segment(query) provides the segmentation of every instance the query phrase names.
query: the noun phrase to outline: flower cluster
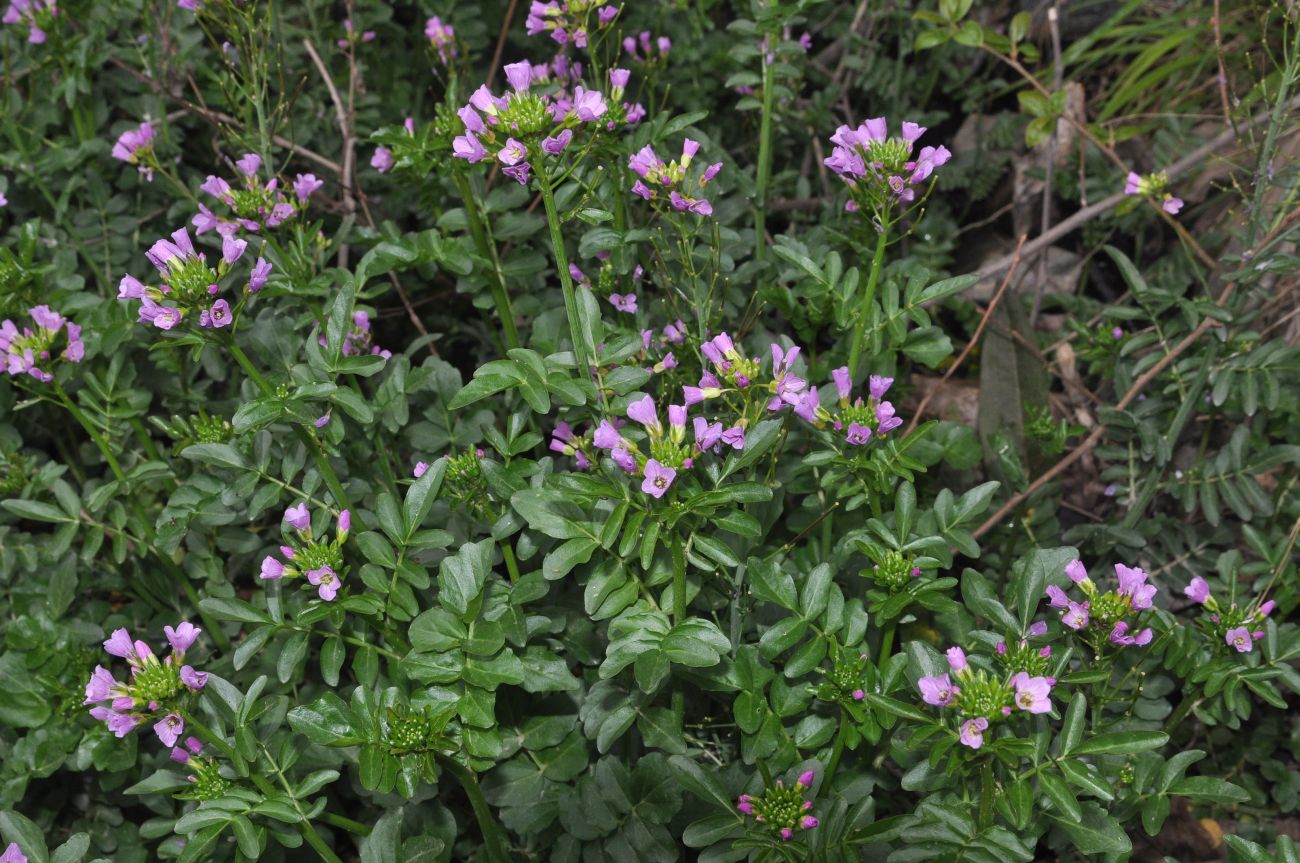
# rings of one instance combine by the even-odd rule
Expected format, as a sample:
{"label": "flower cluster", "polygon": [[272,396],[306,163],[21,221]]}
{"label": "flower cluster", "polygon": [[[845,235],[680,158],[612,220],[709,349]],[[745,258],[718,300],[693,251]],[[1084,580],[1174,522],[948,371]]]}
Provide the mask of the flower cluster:
{"label": "flower cluster", "polygon": [[334,600],[341,585],[343,570],[342,548],[350,529],[350,510],[339,512],[335,536],[332,541],[314,538],[311,526],[311,515],[304,502],[285,510],[283,520],[294,532],[287,545],[280,545],[280,552],[288,564],[269,554],[261,563],[260,579],[273,580],[303,576],[312,587],[316,588],[319,598],[327,602]]}
{"label": "flower cluster", "polygon": [[145,175],[147,181],[152,182],[156,159],[153,148],[155,132],[151,123],[145,122],[134,129],[128,130],[120,135],[111,151],[112,158],[137,166],[139,172]]}
{"label": "flower cluster", "polygon": [[792,786],[787,788],[779,778],[759,796],[743,794],[738,798],[737,809],[763,826],[784,841],[792,839],[796,829],[811,830],[819,825],[818,819],[810,813],[814,803],[803,795],[810,789],[815,779],[813,771],[809,770],[801,774]]}
{"label": "flower cluster", "polygon": [[[941,708],[954,708],[958,717],[958,734],[960,742],[971,749],[982,748],[984,735],[992,722],[1010,716],[1017,711],[1035,714],[1049,713],[1053,708],[1049,695],[1056,679],[1022,669],[1017,670],[1013,661],[1022,657],[1009,655],[1004,646],[999,654],[1004,670],[996,673],[972,668],[963,649],[954,645],[946,653],[950,674],[923,676],[917,681],[924,703]],[[1031,630],[1031,634],[1045,632],[1045,625]]]}
{"label": "flower cluster", "polygon": [[855,713],[857,705],[865,699],[866,695],[863,684],[869,654],[844,650],[832,639],[830,644],[831,668],[819,667],[813,670],[824,678],[816,687],[810,690],[813,695],[823,701],[835,703]]}
{"label": "flower cluster", "polygon": [[659,419],[654,399],[647,395],[629,405],[626,412],[627,417],[641,425],[647,437],[647,452],[643,453],[635,441],[623,435],[616,424],[607,419],[602,421],[594,431],[592,442],[595,448],[607,451],[614,463],[630,475],[643,477],[642,492],[660,499],[672,485],[680,470],[691,469],[696,457],[706,451],[718,452],[725,446],[743,450],[745,438],[743,422],[726,429],[720,421],[711,423],[700,416],[693,420],[694,444],[687,444],[687,405],[668,405],[669,426],[666,431]]}
{"label": "flower cluster", "polygon": [[865,445],[874,437],[882,437],[902,425],[903,419],[895,415],[895,410],[891,402],[883,399],[894,382],[893,378],[876,375],[868,376],[868,398],[866,402],[860,397],[850,401],[853,384],[851,373],[846,365],[832,371],[832,377],[838,396],[838,407],[834,413],[817,404],[813,410],[816,419],[811,421],[817,424],[829,421],[835,432],[843,432],[847,443],[853,446]]}
{"label": "flower cluster", "polygon": [[[587,48],[592,37],[591,27],[601,30],[611,26],[620,13],[620,7],[608,4],[601,0],[569,0],[563,3],[552,0],[546,2],[532,1],[525,24],[528,36],[549,32],[551,38],[560,45],[572,44],[578,48]],[[594,25],[590,19],[595,14]]]}
{"label": "flower cluster", "polygon": [[1168,179],[1167,174],[1162,171],[1142,176],[1134,172],[1127,173],[1125,191],[1126,195],[1140,195],[1159,202],[1163,210],[1172,215],[1178,213],[1184,205],[1184,202],[1167,191]]}
{"label": "flower cluster", "polygon": [[0,355],[5,359],[5,370],[10,376],[29,375],[43,382],[53,381],[53,375],[45,368],[55,353],[55,344],[60,332],[64,333],[66,344],[59,357],[78,364],[84,357],[85,347],[81,337],[82,327],[69,321],[45,305],[39,305],[28,310],[36,329],[24,326],[21,332],[12,320],[7,319],[0,323]]}
{"label": "flower cluster", "polygon": [[312,174],[297,174],[290,190],[278,177],[265,182],[260,178],[261,157],[249,152],[235,162],[235,168],[240,177],[236,186],[216,175],[208,175],[200,189],[229,207],[234,215],[234,220],[220,218],[204,205],[200,205],[200,213],[192,219],[198,235],[215,228],[222,236],[232,236],[241,227],[248,231],[257,232],[263,227],[274,228],[300,214],[312,194],[324,185]]}
{"label": "flower cluster", "polygon": [[668,36],[660,36],[652,40],[652,34],[648,31],[642,31],[636,39],[630,36],[623,38],[622,47],[634,63],[649,65],[657,64],[665,65],[672,46]]}
{"label": "flower cluster", "polygon": [[868,119],[855,130],[843,124],[829,140],[836,146],[824,163],[842,178],[850,190],[850,199],[845,206],[852,212],[862,210],[872,215],[882,226],[886,223],[892,206],[898,203],[911,204],[916,198],[915,187],[928,182],[934,172],[951,158],[951,153],[943,146],[936,147],[925,146],[913,157],[914,144],[927,129],[912,122],[902,122],[901,136],[889,137],[886,118]]}
{"label": "flower cluster", "polygon": [[588,471],[593,465],[593,457],[587,450],[590,443],[585,436],[580,436],[575,433],[569,423],[561,421],[553,428],[549,449],[553,452],[566,456],[574,458],[576,466],[579,470]]}
{"label": "flower cluster", "polygon": [[[723,162],[713,163],[693,178],[689,186],[687,172],[700,145],[690,138],[684,140],[681,158],[666,164],[649,144],[629,158],[628,166],[639,176],[630,191],[648,201],[662,201],[666,195],[671,207],[679,212],[689,212],[706,216],[711,215],[713,211],[711,203],[704,197],[705,189],[723,167]],[[682,194],[685,189],[692,194]]]}
{"label": "flower cluster", "polygon": [[1102,633],[1109,633],[1104,637],[1112,644],[1118,646],[1145,646],[1151,642],[1154,633],[1150,627],[1138,629],[1138,615],[1150,608],[1157,589],[1155,585],[1146,583],[1148,576],[1142,569],[1116,563],[1115,570],[1118,584],[1115,590],[1102,593],[1089,577],[1082,561],[1074,560],[1065,566],[1065,573],[1074,584],[1078,585],[1086,597],[1082,603],[1071,600],[1064,590],[1054,585],[1048,585],[1046,592],[1052,608],[1064,609],[1060,620],[1067,627],[1089,638],[1098,653],[1103,645]]}
{"label": "flower cluster", "polygon": [[359,41],[367,43],[373,41],[376,37],[375,31],[370,30],[359,32],[354,29],[352,18],[345,18],[343,22],[345,36],[337,40],[336,44],[340,48],[345,49]]}
{"label": "flower cluster", "polygon": [[[523,185],[528,183],[534,160],[541,155],[560,156],[572,141],[576,130],[586,126],[614,128],[618,119],[626,119],[626,110],[611,110],[602,93],[576,84],[571,95],[563,91],[555,95],[539,93],[530,89],[537,78],[537,70],[525,60],[503,67],[512,92],[497,98],[483,84],[470,98],[470,103],[457,111],[466,132],[452,141],[453,155],[472,164],[491,157],[503,165],[503,173]],[[628,74],[626,70],[612,69],[610,73],[612,100],[621,98]],[[543,63],[540,74],[549,76],[548,68]]]}
{"label": "flower cluster", "polygon": [[[248,243],[229,234],[222,235],[222,254],[215,270],[207,263],[206,254],[197,252],[186,229],[174,231],[170,239],[160,239],[146,252],[146,256],[159,272],[162,283],[159,287],[148,287],[128,273],[120,281],[118,300],[141,300],[138,322],[149,323],[161,330],[172,330],[186,318],[197,316],[201,328],[221,328],[232,324],[233,313],[226,299],[213,299],[221,290],[219,282],[243,256]],[[252,269],[248,285],[249,292],[258,292],[269,276],[271,265],[260,257]]]}
{"label": "flower cluster", "polygon": [[47,29],[51,27],[59,12],[56,0],[10,0],[9,6],[0,21],[5,24],[25,24],[28,28],[28,42],[34,44],[43,44],[47,39]]}
{"label": "flower cluster", "polygon": [[223,796],[229,789],[232,783],[221,775],[216,760],[202,756],[202,742],[190,735],[183,741],[183,745],[174,745],[169,755],[172,761],[189,768],[192,772],[186,778],[192,785],[191,791],[183,796],[198,800],[212,800]]}
{"label": "flower cluster", "polygon": [[449,65],[458,55],[455,39],[455,29],[449,24],[444,24],[438,16],[433,16],[427,20],[424,33],[438,57],[444,66]]}
{"label": "flower cluster", "polygon": [[145,642],[132,639],[127,629],[116,629],[102,645],[111,656],[125,659],[130,667],[130,679],[125,682],[118,681],[109,670],[97,665],[85,689],[85,705],[92,705],[90,715],[105,724],[120,739],[142,724],[155,719],[153,727],[160,740],[167,746],[174,746],[184,731],[184,721],[179,711],[185,695],[202,689],[207,683],[207,674],[185,664],[185,655],[203,631],[187,622],[182,622],[175,627],[167,626],[163,629],[173,652],[161,662]]}
{"label": "flower cluster", "polygon": [[1256,608],[1241,609],[1236,603],[1231,603],[1226,607],[1222,606],[1211,593],[1209,585],[1204,578],[1197,576],[1184,588],[1184,594],[1193,601],[1203,606],[1208,613],[1200,623],[1211,634],[1215,641],[1220,641],[1240,653],[1252,652],[1255,641],[1262,639],[1265,633],[1260,628],[1276,606],[1276,602],[1272,600],[1265,601]]}

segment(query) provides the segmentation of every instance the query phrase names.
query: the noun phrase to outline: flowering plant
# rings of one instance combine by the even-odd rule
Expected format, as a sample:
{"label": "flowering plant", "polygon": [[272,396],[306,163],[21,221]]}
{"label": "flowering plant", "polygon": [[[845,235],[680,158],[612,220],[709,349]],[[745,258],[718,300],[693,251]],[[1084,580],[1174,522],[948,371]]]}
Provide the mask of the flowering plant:
{"label": "flowering plant", "polygon": [[[269,3],[217,0],[124,4],[11,0],[0,29],[6,114],[0,137],[0,863],[287,861],[973,861],[1191,859],[1178,837],[1219,826],[1241,859],[1295,856],[1277,834],[1297,804],[1291,709],[1300,688],[1295,310],[1297,169],[1289,163],[1300,52],[1283,10],[1181,8],[1179,36],[1131,3],[1094,27],[1056,3],[1044,39],[1029,39],[1031,19],[957,0],[902,11],[849,2],[634,4],[577,0],[506,4]],[[1208,62],[1224,81],[1185,82]]]}

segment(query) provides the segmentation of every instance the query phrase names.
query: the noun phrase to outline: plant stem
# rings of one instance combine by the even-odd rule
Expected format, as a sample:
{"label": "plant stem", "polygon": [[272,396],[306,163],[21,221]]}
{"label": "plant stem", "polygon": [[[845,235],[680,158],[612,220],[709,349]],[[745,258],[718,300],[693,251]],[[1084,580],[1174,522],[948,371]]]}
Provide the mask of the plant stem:
{"label": "plant stem", "polygon": [[772,119],[774,95],[774,86],[772,64],[768,62],[767,53],[768,41],[765,37],[763,50],[760,59],[763,64],[762,73],[762,89],[763,89],[755,200],[755,261],[762,263],[767,243],[765,221],[768,188],[770,179],[772,156]]}
{"label": "plant stem", "polygon": [[849,373],[856,376],[858,363],[861,357],[866,327],[871,308],[874,302],[880,273],[883,267],[885,252],[888,240],[889,230],[887,225],[879,232],[871,270],[855,326],[848,363]]}
{"label": "plant stem", "polygon": [[1166,722],[1163,729],[1166,734],[1170,734],[1182,721],[1193,710],[1202,703],[1203,699],[1197,698],[1193,698],[1189,695],[1184,697],[1178,706]]}
{"label": "plant stem", "polygon": [[583,383],[588,383],[592,380],[590,360],[587,356],[585,334],[579,316],[576,295],[569,271],[569,266],[549,176],[543,170],[539,170],[537,176],[546,212],[557,269],[561,284],[574,352]]}
{"label": "plant stem", "polygon": [[492,814],[474,774],[461,763],[440,754],[437,758],[439,764],[456,778],[466,793],[483,836],[485,853],[490,863],[511,863],[504,837]]}
{"label": "plant stem", "polygon": [[849,724],[845,720],[849,718],[846,711],[841,708],[839,718],[838,728],[830,759],[826,767],[823,781],[822,788],[829,789],[845,748]]}
{"label": "plant stem", "polygon": [[462,199],[473,239],[480,253],[489,263],[492,269],[489,285],[501,324],[505,345],[509,348],[517,348],[521,345],[513,311],[505,284],[495,244],[489,240],[477,200],[473,194],[467,177],[460,171],[453,171],[453,178]]}
{"label": "plant stem", "polygon": [[878,667],[889,658],[891,654],[896,627],[896,621],[891,620],[887,625],[883,634],[877,662]]}
{"label": "plant stem", "polygon": [[[337,505],[343,509],[351,509],[346,493],[327,458],[304,428],[294,424],[295,432],[308,451],[335,499]],[[248,357],[231,336],[227,343],[232,355],[243,370],[265,396],[272,397],[274,392],[267,381],[257,370]]]}
{"label": "plant stem", "polygon": [[234,749],[228,744],[224,738],[219,736],[200,720],[195,717],[190,711],[183,711],[182,715],[186,726],[206,742],[218,749],[228,758],[233,761],[241,760],[237,755]]}

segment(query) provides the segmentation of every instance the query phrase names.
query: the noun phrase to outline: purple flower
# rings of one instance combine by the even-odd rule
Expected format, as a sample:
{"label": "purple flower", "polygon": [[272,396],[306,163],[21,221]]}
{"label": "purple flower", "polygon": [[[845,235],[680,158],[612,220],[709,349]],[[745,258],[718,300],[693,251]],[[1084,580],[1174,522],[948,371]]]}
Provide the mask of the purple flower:
{"label": "purple flower", "polygon": [[188,665],[184,665],[180,670],[179,675],[182,682],[189,688],[194,691],[202,690],[206,685],[208,678],[208,673],[199,671]]}
{"label": "purple flower", "polygon": [[1260,618],[1267,618],[1276,607],[1276,601],[1272,600],[1269,600],[1262,603],[1258,609],[1257,613]]}
{"label": "purple flower", "polygon": [[513,166],[524,160],[527,156],[527,148],[523,143],[512,137],[509,137],[504,147],[498,152],[497,157],[499,161],[508,166]]}
{"label": "purple flower", "polygon": [[988,720],[983,717],[977,717],[968,720],[962,724],[959,739],[962,744],[977,750],[983,745],[983,733],[989,726]]}
{"label": "purple flower", "polygon": [[[137,164],[141,157],[140,153],[152,147],[155,133],[151,124],[146,121],[136,128],[127,131],[120,135],[113,147],[111,153],[112,158],[133,164]],[[11,11],[15,6],[11,5]]]}
{"label": "purple flower", "polygon": [[1037,621],[1030,625],[1028,631],[1028,635],[1032,637],[1038,637],[1046,635],[1048,629],[1048,624],[1044,621]]}
{"label": "purple flower", "polygon": [[256,175],[261,165],[261,157],[253,153],[247,153],[235,162],[236,169],[246,177],[252,177]]}
{"label": "purple flower", "polygon": [[723,427],[721,422],[708,423],[704,418],[696,416],[693,421],[696,448],[702,452],[712,449],[720,442],[723,432]]}
{"label": "purple flower", "polygon": [[729,428],[722,432],[721,439],[722,443],[732,447],[737,450],[743,449],[745,445],[745,439],[744,428],[740,423]]}
{"label": "purple flower", "polygon": [[609,300],[616,310],[626,313],[636,313],[637,309],[637,295],[633,293],[622,295],[615,293],[611,293]]}
{"label": "purple flower", "polygon": [[309,173],[307,174],[298,174],[293,183],[293,189],[296,196],[300,202],[306,202],[310,196],[324,186],[324,182],[316,178],[314,174]]}
{"label": "purple flower", "polygon": [[1065,608],[1069,602],[1067,595],[1060,587],[1053,585],[1048,585],[1046,591],[1049,601],[1049,605],[1054,608]]}
{"label": "purple flower", "polygon": [[522,61],[506,65],[504,69],[507,81],[515,92],[520,93],[528,91],[532,81],[532,65],[527,61]]}
{"label": "purple flower", "polygon": [[1130,171],[1127,175],[1124,193],[1127,195],[1135,195],[1140,193],[1142,182],[1141,176],[1135,172]]}
{"label": "purple flower", "polygon": [[877,401],[881,400],[891,387],[894,382],[894,378],[875,375],[870,375],[868,383],[868,388],[871,398]]}
{"label": "purple flower", "polygon": [[872,431],[869,426],[863,425],[856,422],[851,422],[847,428],[846,439],[849,444],[856,446],[864,445],[868,443],[872,435]]}
{"label": "purple flower", "polygon": [[737,808],[739,811],[746,815],[754,815],[754,809],[752,803],[752,796],[743,793],[738,799]]}
{"label": "purple flower", "polygon": [[143,719],[132,714],[113,711],[107,711],[106,717],[103,711],[97,715],[95,709],[90,713],[97,718],[103,717],[109,730],[118,738],[123,738],[128,734],[138,725],[142,723]]}
{"label": "purple flower", "polygon": [[808,830],[815,829],[819,824],[818,819],[812,815],[803,815],[800,823],[801,829]]}
{"label": "purple flower", "polygon": [[1071,601],[1067,605],[1067,610],[1061,619],[1064,625],[1076,631],[1086,627],[1089,621],[1089,604],[1086,602],[1081,604]]}
{"label": "purple flower", "polygon": [[954,673],[959,673],[965,670],[969,667],[965,653],[959,646],[952,646],[946,652],[946,656],[950,669]]}
{"label": "purple flower", "polygon": [[212,175],[208,175],[204,182],[200,185],[200,189],[210,195],[227,203],[231,203],[231,188],[227,181],[222,178]]}
{"label": "purple flower", "polygon": [[393,167],[394,161],[391,151],[387,147],[377,147],[370,161],[371,166],[381,173],[385,173]]}
{"label": "purple flower", "polygon": [[1082,584],[1089,580],[1086,569],[1080,560],[1075,559],[1066,564],[1065,573],[1074,584]]}
{"label": "purple flower", "polygon": [[659,435],[662,431],[662,427],[657,417],[655,403],[651,396],[647,395],[641,399],[632,403],[627,407],[626,414],[628,418],[640,423],[653,435]]}
{"label": "purple flower", "polygon": [[304,533],[310,531],[310,514],[305,502],[301,502],[296,505],[287,509],[284,514],[283,520],[286,521],[296,530]]}
{"label": "purple flower", "polygon": [[875,413],[877,420],[877,433],[883,435],[902,425],[902,419],[895,416],[894,409],[891,403],[887,401],[882,401],[876,407]]}
{"label": "purple flower", "polygon": [[456,137],[452,143],[454,157],[464,159],[472,164],[479,162],[487,156],[487,152],[483,145],[472,132],[465,135]]}
{"label": "purple flower", "polygon": [[675,190],[670,193],[670,205],[679,212],[688,212],[699,215],[708,216],[712,214],[713,210],[710,202],[706,199],[698,199],[683,195]]}
{"label": "purple flower", "polygon": [[650,179],[664,169],[664,164],[654,151],[652,147],[648,144],[629,158],[628,167],[643,179]]}
{"label": "purple flower", "polygon": [[119,628],[111,633],[110,637],[102,643],[104,650],[111,655],[133,661],[137,658],[135,644],[131,638],[129,632],[124,628]]}
{"label": "purple flower", "polygon": [[178,713],[170,713],[154,725],[154,729],[161,741],[168,747],[174,746],[184,732],[184,721]]}
{"label": "purple flower", "polygon": [[947,674],[932,676],[923,676],[918,681],[918,686],[924,702],[934,706],[945,707],[951,704],[959,691],[952,683]]}
{"label": "purple flower", "polygon": [[612,423],[608,420],[602,420],[595,430],[593,437],[593,443],[597,448],[609,450],[624,446],[623,438]]}
{"label": "purple flower", "polygon": [[259,257],[251,271],[248,286],[249,293],[257,293],[264,287],[269,277],[272,270],[272,265],[264,259]]}
{"label": "purple flower", "polygon": [[655,458],[649,458],[646,463],[643,482],[641,488],[643,492],[657,498],[661,498],[671,485],[675,478],[677,471],[660,463]]}
{"label": "purple flower", "polygon": [[581,122],[592,122],[597,120],[606,113],[607,107],[600,92],[587,90],[580,85],[575,87],[573,102],[573,111]]}
{"label": "purple flower", "polygon": [[816,387],[811,387],[800,395],[797,403],[794,408],[794,413],[801,418],[810,423],[814,424],[818,423],[817,412],[820,407],[820,402]]}
{"label": "purple flower", "polygon": [[1022,671],[1015,675],[1012,679],[1012,684],[1015,688],[1015,705],[1021,710],[1036,714],[1040,714],[1050,712],[1052,708],[1050,698],[1051,684],[1046,677],[1039,676],[1033,677]]}
{"label": "purple flower", "polygon": [[260,577],[263,580],[273,580],[281,578],[284,574],[285,570],[284,564],[276,558],[268,555],[262,562],[261,566]]}
{"label": "purple flower", "polygon": [[607,26],[613,22],[621,10],[621,7],[607,5],[603,5],[598,8],[597,14],[599,22],[603,26]]}
{"label": "purple flower", "polygon": [[318,587],[318,594],[321,599],[327,602],[331,601],[336,597],[339,586],[339,580],[333,569],[327,565],[322,565],[319,569],[307,570],[306,575],[309,582],[313,585]]}
{"label": "purple flower", "polygon": [[97,665],[85,687],[85,695],[84,706],[104,701],[111,697],[112,691],[117,684],[116,680],[110,672],[101,666]]}
{"label": "purple flower", "polygon": [[351,523],[351,517],[350,510],[344,509],[338,514],[337,521],[337,531],[340,544],[345,540],[350,531]]}
{"label": "purple flower", "polygon": [[637,470],[636,460],[627,448],[620,446],[610,450],[610,456],[617,466],[629,474],[635,474]]}
{"label": "purple flower", "polygon": [[430,466],[427,462],[418,461],[413,470],[413,476],[417,479],[423,476],[427,471]]}
{"label": "purple flower", "polygon": [[847,366],[843,366],[832,370],[832,376],[839,399],[843,402],[848,400],[852,389],[852,376]]}
{"label": "purple flower", "polygon": [[544,152],[550,155],[560,155],[567,147],[571,141],[573,136],[573,131],[570,129],[565,129],[555,136],[545,138],[542,143],[542,148]]}
{"label": "purple flower", "polygon": [[1234,648],[1240,653],[1252,652],[1253,648],[1253,641],[1250,631],[1244,626],[1241,626],[1228,630],[1225,636],[1225,641],[1227,645]]}
{"label": "purple flower", "polygon": [[189,650],[203,631],[187,621],[183,621],[174,628],[170,626],[165,626],[164,631],[167,639],[175,653],[182,654]]}
{"label": "purple flower", "polygon": [[1185,204],[1182,200],[1174,196],[1166,194],[1161,205],[1163,210],[1167,213],[1173,215],[1178,213]]}

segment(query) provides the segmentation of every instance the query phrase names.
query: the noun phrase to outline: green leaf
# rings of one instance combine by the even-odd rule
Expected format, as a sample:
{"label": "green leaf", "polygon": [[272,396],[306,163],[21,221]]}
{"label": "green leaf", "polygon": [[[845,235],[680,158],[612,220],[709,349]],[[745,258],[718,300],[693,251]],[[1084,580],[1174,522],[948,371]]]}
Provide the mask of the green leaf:
{"label": "green leaf", "polygon": [[313,703],[296,707],[288,713],[288,721],[295,731],[305,736],[315,744],[340,747],[354,746],[364,742],[364,736],[353,725],[353,715],[341,698],[332,692],[326,692]]}
{"label": "green leaf", "polygon": [[1169,795],[1207,799],[1222,803],[1244,802],[1250,799],[1250,794],[1235,784],[1215,777],[1205,776],[1194,776],[1181,779],[1171,785],[1168,790]]}
{"label": "green leaf", "polygon": [[16,811],[6,810],[0,812],[0,837],[3,837],[4,843],[17,843],[20,849],[27,857],[30,863],[48,863],[49,856],[47,846],[41,829],[32,821]]}
{"label": "green leaf", "polygon": [[1086,721],[1087,703],[1085,695],[1081,692],[1076,692],[1072,698],[1065,713],[1059,738],[1061,755],[1068,755],[1081,741]]}
{"label": "green leaf", "polygon": [[1078,819],[1061,818],[1050,816],[1055,823],[1069,835],[1075,850],[1084,855],[1105,854],[1125,854],[1132,850],[1132,845],[1121,823],[1107,814],[1094,803],[1084,804],[1082,817]]}
{"label": "green leaf", "polygon": [[362,863],[397,863],[403,816],[403,807],[398,807],[386,812],[374,825],[370,833],[360,841],[360,856]]}
{"label": "green leaf", "polygon": [[687,790],[702,800],[712,803],[729,813],[733,810],[734,803],[730,795],[720,783],[715,773],[711,771],[706,771],[695,762],[681,755],[673,755],[668,758],[668,763],[679,783]]}
{"label": "green leaf", "polygon": [[467,543],[453,556],[444,559],[439,568],[439,601],[447,608],[454,611],[464,619],[469,615],[470,606],[480,595],[491,568],[495,544],[490,538],[476,543]]}
{"label": "green leaf", "polygon": [[407,490],[403,505],[403,514],[406,531],[405,538],[409,541],[420,528],[437,498],[448,467],[449,460],[445,455],[430,464],[423,475],[412,483]]}
{"label": "green leaf", "polygon": [[793,577],[768,560],[754,557],[749,559],[746,571],[751,593],[757,598],[774,603],[781,607],[791,611],[796,610],[798,601],[797,592]]}
{"label": "green leaf", "polygon": [[1071,820],[1078,820],[1081,815],[1081,807],[1073,793],[1062,779],[1053,774],[1042,771],[1039,775],[1039,787],[1053,804],[1060,815]]}
{"label": "green leaf", "polygon": [[88,833],[76,833],[53,852],[50,859],[52,863],[81,863],[90,846],[90,837]]}
{"label": "green leaf", "polygon": [[188,445],[180,454],[187,459],[202,463],[243,470],[249,469],[247,463],[243,456],[230,444],[220,443],[199,443]]}
{"label": "green leaf", "polygon": [[1168,735],[1161,732],[1149,731],[1124,731],[1099,735],[1084,741],[1072,749],[1070,755],[1120,754],[1130,754],[1160,747],[1169,741]]}
{"label": "green leaf", "polygon": [[202,610],[219,619],[250,623],[261,623],[270,624],[274,622],[270,616],[245,601],[233,598],[209,597],[200,601],[199,605]]}
{"label": "green leaf", "polygon": [[71,523],[77,521],[53,505],[40,502],[20,499],[9,499],[0,503],[4,508],[24,518],[31,520],[52,523]]}

